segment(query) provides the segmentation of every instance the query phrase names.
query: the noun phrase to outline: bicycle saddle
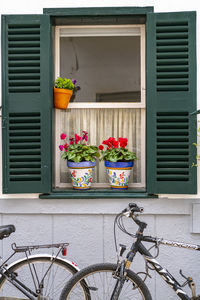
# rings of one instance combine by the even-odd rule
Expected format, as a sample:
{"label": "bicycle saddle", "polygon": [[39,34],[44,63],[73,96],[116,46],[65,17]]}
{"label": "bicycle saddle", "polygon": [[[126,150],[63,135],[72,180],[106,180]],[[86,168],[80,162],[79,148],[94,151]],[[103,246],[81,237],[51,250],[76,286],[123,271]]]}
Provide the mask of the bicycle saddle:
{"label": "bicycle saddle", "polygon": [[15,232],[15,230],[16,230],[14,225],[2,225],[4,226],[0,226],[0,239],[3,239],[7,237],[13,232]]}

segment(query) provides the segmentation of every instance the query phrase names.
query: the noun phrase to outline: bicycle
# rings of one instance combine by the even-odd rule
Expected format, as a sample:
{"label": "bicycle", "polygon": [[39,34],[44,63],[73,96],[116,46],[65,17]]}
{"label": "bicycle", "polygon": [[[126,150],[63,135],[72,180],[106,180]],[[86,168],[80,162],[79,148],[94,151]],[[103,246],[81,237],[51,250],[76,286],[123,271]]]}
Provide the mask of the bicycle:
{"label": "bicycle", "polygon": [[[18,246],[14,242],[11,246],[13,251],[11,255],[4,261],[0,265],[0,300],[24,300],[28,299],[35,300],[58,300],[65,282],[74,274],[80,271],[76,264],[59,256],[61,254],[66,257],[66,254],[68,243],[63,243],[40,245]],[[0,226],[0,238],[1,240],[7,237],[12,233],[15,232],[15,225],[6,225],[4,226]],[[53,252],[56,248],[56,254],[32,254],[35,250],[49,248]],[[24,257],[19,259],[8,265],[9,260],[19,253],[24,254]]]}
{"label": "bicycle", "polygon": [[[147,226],[147,224],[139,220],[138,213],[143,213],[143,208],[139,207],[135,203],[130,203],[128,207],[116,216],[114,223],[114,230],[115,246],[117,251],[116,234],[116,225],[125,233],[135,239],[125,259],[123,259],[123,255],[126,249],[126,246],[120,245],[118,255],[117,264],[105,263],[91,265],[81,270],[70,279],[63,289],[60,300],[92,300],[96,299],[107,300],[152,300],[151,294],[144,281],[149,276],[149,270],[155,270],[175,292],[180,299],[187,300],[200,300],[200,295],[196,295],[195,284],[192,278],[184,276],[180,269],[180,273],[185,281],[182,285],[165,269],[162,267],[156,259],[159,253],[159,244],[195,250],[200,250],[200,246],[191,244],[167,240],[160,238],[143,235],[144,230]],[[142,254],[146,264],[146,272],[138,272],[141,273],[145,273],[145,277],[143,281],[140,276],[132,271],[130,267],[135,257],[136,253]],[[137,232],[133,234],[127,231],[124,225],[123,217],[127,217],[132,219],[137,224],[138,228]],[[192,297],[189,297],[182,288],[188,284],[192,293]],[[143,245],[142,241],[152,243],[154,244],[149,250]],[[157,250],[157,254],[154,256],[149,252],[154,246]],[[83,281],[87,290],[87,295],[83,294]]]}

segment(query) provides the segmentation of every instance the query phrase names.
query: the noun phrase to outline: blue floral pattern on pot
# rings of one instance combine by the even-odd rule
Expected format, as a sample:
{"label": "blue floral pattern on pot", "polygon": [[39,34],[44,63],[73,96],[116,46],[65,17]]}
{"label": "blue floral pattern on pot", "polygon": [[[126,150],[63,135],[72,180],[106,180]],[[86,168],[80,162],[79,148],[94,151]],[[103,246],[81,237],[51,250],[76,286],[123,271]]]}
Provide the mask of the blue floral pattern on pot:
{"label": "blue floral pattern on pot", "polygon": [[111,188],[116,189],[121,189],[123,190],[128,189],[128,185],[131,171],[134,163],[132,162],[134,161],[120,162],[115,162],[105,161],[105,165],[107,173],[109,178],[109,182],[111,186]]}
{"label": "blue floral pattern on pot", "polygon": [[72,180],[72,184],[74,189],[79,189],[83,190],[90,189],[91,187],[93,176],[93,170],[96,164],[96,162],[89,162],[91,161],[86,162],[86,161],[78,163],[67,161],[67,165],[70,170],[70,176]]}

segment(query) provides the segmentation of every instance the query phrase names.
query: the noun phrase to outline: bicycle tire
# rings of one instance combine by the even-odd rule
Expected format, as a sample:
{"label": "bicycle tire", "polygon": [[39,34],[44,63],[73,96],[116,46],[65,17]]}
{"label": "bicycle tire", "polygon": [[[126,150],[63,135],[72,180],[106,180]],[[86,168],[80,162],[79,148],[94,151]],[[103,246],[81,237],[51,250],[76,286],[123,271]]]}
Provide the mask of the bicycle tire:
{"label": "bicycle tire", "polygon": [[[24,284],[33,291],[36,292],[38,286],[38,282],[42,278],[52,262],[52,257],[54,260],[53,265],[45,278],[44,284],[43,295],[41,296],[45,296],[50,300],[58,300],[65,283],[70,278],[78,271],[77,268],[70,263],[58,257],[54,258],[50,255],[37,255],[29,258],[29,263],[26,258],[18,262],[14,263],[6,270],[7,274],[13,272],[17,275],[17,279]],[[9,282],[3,275],[0,279],[0,299],[4,297],[15,298],[21,297],[18,299],[29,299],[20,291]],[[31,275],[30,268],[30,264],[32,269],[36,283],[35,285]],[[36,278],[36,272],[38,277],[38,280]],[[34,272],[33,266],[36,270]]]}
{"label": "bicycle tire", "polygon": [[[114,287],[116,283],[116,280],[113,276],[113,272],[116,270],[117,266],[116,264],[107,263],[98,264],[92,265],[83,269],[74,275],[66,284],[60,296],[60,300],[92,300],[96,299],[103,300],[110,300]],[[115,300],[152,300],[151,295],[147,287],[140,277],[130,270],[128,269],[125,283],[119,296]],[[83,282],[87,283],[86,284],[86,288],[88,292],[87,296],[82,290]],[[106,287],[106,280],[108,280],[108,284]]]}

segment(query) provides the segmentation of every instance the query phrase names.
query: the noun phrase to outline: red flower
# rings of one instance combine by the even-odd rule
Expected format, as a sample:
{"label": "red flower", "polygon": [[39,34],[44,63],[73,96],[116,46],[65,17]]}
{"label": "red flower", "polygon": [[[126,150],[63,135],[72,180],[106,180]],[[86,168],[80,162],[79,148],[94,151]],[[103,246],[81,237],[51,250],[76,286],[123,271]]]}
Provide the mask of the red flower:
{"label": "red flower", "polygon": [[108,138],[109,139],[103,141],[102,143],[103,145],[107,145],[107,150],[111,148],[113,149],[114,148],[119,148],[119,146],[123,148],[125,148],[127,145],[128,139],[126,138],[121,138],[121,137],[117,140],[113,137],[112,137]]}
{"label": "red flower", "polygon": [[119,142],[115,140],[113,142],[113,146],[114,148],[118,148]]}
{"label": "red flower", "polygon": [[121,138],[121,136],[118,140],[120,144],[120,147],[125,148],[127,145],[128,139],[126,138]]}
{"label": "red flower", "polygon": [[82,141],[83,140],[84,142],[84,139],[87,143],[88,139],[88,132],[87,131],[83,131]]}
{"label": "red flower", "polygon": [[64,140],[67,136],[65,133],[63,133],[60,135],[60,139]]}
{"label": "red flower", "polygon": [[70,144],[70,145],[74,144],[74,138],[69,138]]}
{"label": "red flower", "polygon": [[115,143],[115,138],[111,137],[108,139],[108,143],[109,142],[113,144],[114,141]]}
{"label": "red flower", "polygon": [[103,150],[104,148],[103,144],[102,146],[101,144],[99,147],[99,150]]}
{"label": "red flower", "polygon": [[77,144],[81,139],[81,137],[76,134],[75,135],[75,144]]}
{"label": "red flower", "polygon": [[70,146],[66,143],[64,146],[65,151],[67,151],[68,147]]}
{"label": "red flower", "polygon": [[112,147],[117,148],[118,146],[117,142],[118,143],[115,139],[116,138],[111,137],[108,139],[103,141],[102,144],[107,145],[110,149]]}

